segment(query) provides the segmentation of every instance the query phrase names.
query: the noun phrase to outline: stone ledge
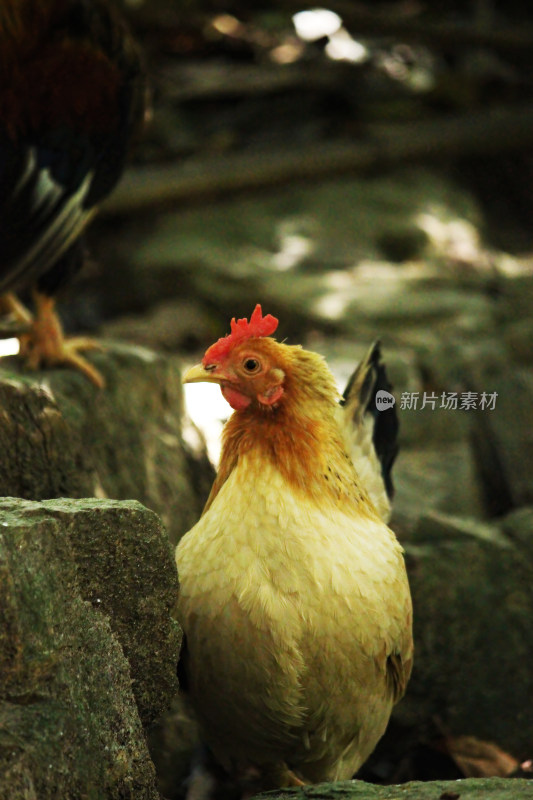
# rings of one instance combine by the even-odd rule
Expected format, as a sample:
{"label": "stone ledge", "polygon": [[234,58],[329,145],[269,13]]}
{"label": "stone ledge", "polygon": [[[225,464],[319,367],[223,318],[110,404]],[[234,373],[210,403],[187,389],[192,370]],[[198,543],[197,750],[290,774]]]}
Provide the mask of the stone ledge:
{"label": "stone ledge", "polygon": [[160,515],[173,543],[198,520],[215,473],[204,454],[193,454],[184,443],[181,430],[183,407],[179,359],[160,355],[141,347],[107,342],[105,352],[89,355],[106,380],[106,389],[99,391],[83,376],[71,370],[54,370],[32,373],[24,372],[17,358],[2,359],[0,373],[0,495],[36,500],[64,497],[94,497],[124,500],[135,498]]}
{"label": "stone ledge", "polygon": [[155,514],[133,501],[61,500],[38,503],[9,498],[0,501],[0,800],[50,800],[62,797],[128,798],[158,800],[154,768],[149,756],[139,713],[146,722],[154,718],[170,701],[178,686],[175,671],[179,647],[179,633],[168,612],[177,594],[177,578],[166,534]]}
{"label": "stone ledge", "polygon": [[391,786],[378,786],[355,780],[335,783],[327,783],[293,789],[265,793],[257,797],[284,800],[354,800],[527,800],[533,797],[533,781],[518,779],[484,778],[475,778],[453,781],[412,782]]}

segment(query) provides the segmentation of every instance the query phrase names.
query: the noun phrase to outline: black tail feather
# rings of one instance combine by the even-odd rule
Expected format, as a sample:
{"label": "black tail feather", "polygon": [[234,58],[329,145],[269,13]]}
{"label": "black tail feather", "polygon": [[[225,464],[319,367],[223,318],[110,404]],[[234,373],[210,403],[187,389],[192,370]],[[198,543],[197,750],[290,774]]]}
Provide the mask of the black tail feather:
{"label": "black tail feather", "polygon": [[381,347],[380,342],[376,341],[365,358],[353,373],[343,394],[342,404],[346,405],[351,399],[355,391],[358,395],[357,409],[361,415],[371,414],[374,422],[373,429],[373,442],[375,450],[381,465],[382,476],[389,499],[394,496],[394,488],[392,478],[392,468],[398,452],[398,438],[399,424],[395,404],[381,411],[376,404],[376,396],[379,391],[385,391],[392,394],[392,385],[388,378],[385,365],[381,358]]}

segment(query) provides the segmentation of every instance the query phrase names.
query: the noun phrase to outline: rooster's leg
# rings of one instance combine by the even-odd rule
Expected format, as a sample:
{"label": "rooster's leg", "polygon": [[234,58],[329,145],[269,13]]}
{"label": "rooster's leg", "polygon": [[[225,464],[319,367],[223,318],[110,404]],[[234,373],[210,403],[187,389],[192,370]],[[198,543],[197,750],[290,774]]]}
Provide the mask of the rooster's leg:
{"label": "rooster's leg", "polygon": [[105,382],[101,374],[85,359],[80,355],[80,351],[95,349],[102,349],[101,345],[92,339],[84,337],[65,338],[60,321],[55,310],[55,299],[35,291],[35,316],[28,332],[19,336],[20,342],[20,353],[25,358],[27,366],[31,369],[37,369],[42,365],[47,366],[66,365],[74,368],[81,372],[93,383],[99,388],[103,388]]}
{"label": "rooster's leg", "polygon": [[33,318],[30,312],[18,299],[14,293],[10,293],[0,294],[0,315],[8,317],[6,321],[2,321],[1,338],[12,336],[17,337],[22,333],[28,331],[31,325]]}

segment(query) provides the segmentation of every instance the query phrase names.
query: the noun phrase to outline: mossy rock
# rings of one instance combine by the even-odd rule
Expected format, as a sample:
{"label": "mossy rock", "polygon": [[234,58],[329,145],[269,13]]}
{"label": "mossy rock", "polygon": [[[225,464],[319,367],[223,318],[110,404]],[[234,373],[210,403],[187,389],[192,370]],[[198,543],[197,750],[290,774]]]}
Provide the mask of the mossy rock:
{"label": "mossy rock", "polygon": [[533,797],[533,782],[519,779],[477,778],[453,781],[412,782],[391,786],[378,786],[358,781],[347,781],[335,783],[325,783],[312,786],[265,793],[259,797],[264,798],[286,800],[528,800]]}
{"label": "mossy rock", "polygon": [[156,515],[132,501],[62,500],[39,503],[7,498],[0,502],[0,800],[54,800],[65,797],[86,797],[92,800],[158,799],[154,767],[149,757],[139,711],[145,720],[153,719],[168,704],[178,688],[175,671],[180,641],[179,632],[169,613],[177,592],[177,578],[166,535]]}
{"label": "mossy rock", "polygon": [[204,453],[193,453],[186,445],[182,436],[183,405],[180,366],[176,358],[159,355],[145,348],[109,343],[104,352],[90,356],[106,380],[105,390],[98,390],[83,376],[71,370],[55,370],[33,373],[25,372],[18,359],[3,359],[0,374],[0,495],[42,500],[63,497],[93,497],[125,500],[133,498],[160,514],[173,544],[197,521],[212,483],[213,470]]}

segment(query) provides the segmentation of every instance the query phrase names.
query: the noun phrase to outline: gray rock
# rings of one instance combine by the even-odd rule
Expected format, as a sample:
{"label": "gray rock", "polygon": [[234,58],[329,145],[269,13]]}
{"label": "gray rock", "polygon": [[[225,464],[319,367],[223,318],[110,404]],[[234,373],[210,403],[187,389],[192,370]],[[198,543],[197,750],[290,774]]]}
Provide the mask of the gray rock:
{"label": "gray rock", "polygon": [[165,352],[175,352],[190,346],[196,342],[203,343],[218,338],[220,331],[206,312],[198,303],[176,299],[158,304],[143,315],[128,315],[106,323],[102,329],[102,334],[107,338],[122,340]]}
{"label": "gray rock", "polygon": [[260,797],[277,798],[285,800],[304,800],[308,798],[315,800],[400,800],[488,800],[513,800],[533,798],[533,782],[519,779],[514,780],[497,778],[476,778],[454,781],[411,782],[397,786],[378,786],[358,781],[346,781],[333,784],[325,784],[265,793]]}
{"label": "gray rock", "polygon": [[533,278],[531,274],[530,265],[526,269],[522,269],[519,274],[511,275],[504,275],[500,274],[498,280],[498,288],[499,300],[498,307],[500,320],[507,322],[514,322],[518,319],[530,319],[533,305]]}
{"label": "gray rock", "polygon": [[148,745],[156,770],[159,790],[166,800],[183,800],[184,787],[190,774],[201,745],[196,723],[187,712],[182,696],[178,695],[174,698],[170,710],[161,716],[148,731]]}
{"label": "gray rock", "polygon": [[154,770],[147,749],[137,705],[145,719],[151,719],[169,702],[176,690],[175,664],[178,656],[179,634],[168,612],[177,591],[177,580],[166,536],[155,514],[135,502],[61,500],[38,503],[6,498],[0,505],[0,800],[53,800],[64,797],[158,800]]}
{"label": "gray rock", "polygon": [[[124,314],[175,298],[203,299],[207,308],[218,308],[226,321],[234,315],[248,314],[259,299],[266,310],[297,320],[305,329],[311,323],[321,328],[354,331],[382,324],[406,326],[413,314],[417,326],[429,324],[451,330],[487,329],[490,324],[490,305],[481,294],[455,290],[459,282],[465,285],[465,274],[472,276],[470,283],[478,287],[481,281],[457,253],[453,234],[429,236],[428,217],[443,232],[458,215],[466,224],[479,221],[480,214],[473,197],[434,172],[412,167],[370,180],[349,176],[308,186],[293,183],[279,188],[276,192],[229,198],[222,204],[195,205],[142,218],[121,242],[112,231],[100,245],[104,262],[111,259],[115,268],[114,282],[106,281],[104,304],[111,315]],[[395,261],[417,257],[420,263],[420,282],[413,282],[389,264],[387,279],[377,271],[386,251]],[[428,285],[427,277],[433,267],[442,292]],[[364,263],[367,267],[367,280],[354,266]],[[469,261],[479,260],[479,248],[474,247]],[[452,270],[448,264],[460,261],[460,269]],[[101,292],[101,287],[93,286],[90,291]]]}
{"label": "gray rock", "polygon": [[508,534],[509,520],[500,526],[455,518],[433,512],[423,517],[405,543],[413,599],[416,652],[414,671],[406,696],[397,709],[397,719],[407,726],[423,726],[436,717],[444,729],[452,735],[472,735],[486,741],[492,741],[519,759],[529,758],[533,735],[533,720],[530,710],[533,682],[530,666],[533,659],[533,573],[528,550],[517,536],[512,539]]}
{"label": "gray rock", "polygon": [[525,551],[531,552],[533,541],[533,506],[522,508],[510,513],[505,517],[499,520],[499,524],[504,534],[519,547],[523,547]]}
{"label": "gray rock", "polygon": [[481,364],[478,372],[472,376],[472,386],[477,390],[497,393],[495,410],[478,411],[473,418],[472,436],[477,467],[482,482],[487,510],[493,515],[503,514],[513,509],[533,502],[533,425],[533,370],[511,368],[499,373],[486,375]]}
{"label": "gray rock", "polygon": [[443,443],[438,447],[401,450],[394,468],[393,476],[395,489],[393,507],[392,528],[403,535],[418,525],[420,518],[433,511],[470,517],[483,517],[482,493],[472,454],[467,442],[451,442],[445,447]]}
{"label": "gray rock", "polygon": [[108,345],[105,351],[91,357],[106,379],[106,388],[100,392],[81,375],[67,369],[25,374],[17,359],[4,359],[0,373],[0,495],[36,500],[64,497],[135,498],[160,515],[174,544],[197,521],[211,485],[213,471],[204,453],[195,454],[185,445],[182,435],[182,389],[178,360],[145,349],[115,344]]}
{"label": "gray rock", "polygon": [[533,319],[529,317],[519,320],[506,326],[503,332],[505,342],[513,360],[516,363],[526,364],[530,367],[533,366]]}

